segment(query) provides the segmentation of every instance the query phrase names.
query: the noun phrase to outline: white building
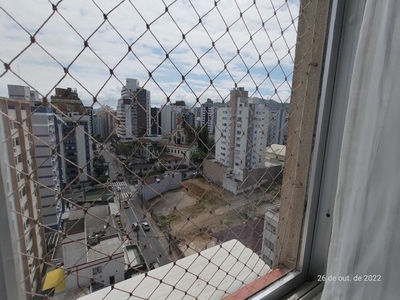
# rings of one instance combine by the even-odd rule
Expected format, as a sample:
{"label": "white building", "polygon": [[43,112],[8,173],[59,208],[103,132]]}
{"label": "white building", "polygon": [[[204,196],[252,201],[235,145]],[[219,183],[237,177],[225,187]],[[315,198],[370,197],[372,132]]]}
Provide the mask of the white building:
{"label": "white building", "polygon": [[39,101],[39,95],[37,91],[31,90],[28,86],[14,85],[8,85],[8,90],[9,98],[18,100],[27,101],[35,101],[33,102]]}
{"label": "white building", "polygon": [[184,111],[187,111],[188,109],[183,101],[179,101],[176,103],[163,106],[160,111],[161,115],[161,134],[162,136],[171,135],[176,129],[178,124],[181,124],[182,119]]}
{"label": "white building", "polygon": [[271,268],[273,263],[275,254],[274,253],[274,249],[277,238],[277,230],[279,218],[279,212],[280,204],[270,207],[265,214],[264,226],[262,248],[262,258]]}
{"label": "white building", "polygon": [[150,105],[151,99],[150,92],[140,87],[139,83],[136,79],[126,78],[126,84],[121,91],[121,99],[118,100],[117,109],[117,117],[120,123],[118,126],[117,132],[121,142],[128,142],[151,134],[151,114]]}
{"label": "white building", "polygon": [[[112,220],[107,206],[95,206],[88,209],[88,213],[86,215],[83,210],[75,210],[69,211],[69,220],[65,222],[65,226],[64,231],[66,235],[62,242],[62,246],[64,269],[69,271],[65,278],[66,286],[67,290],[89,285],[93,283],[97,285],[109,285],[124,280],[125,262],[125,256],[124,247],[121,247],[121,238],[119,237],[118,230],[105,225]],[[88,248],[89,243],[92,247]]]}
{"label": "white building", "polygon": [[58,198],[58,194],[61,190],[62,183],[61,174],[61,160],[57,153],[52,153],[53,147],[59,151],[59,147],[56,147],[60,140],[58,128],[55,115],[51,107],[31,107],[33,112],[32,117],[32,124],[34,136],[34,141],[36,156],[36,163],[38,172],[38,176],[40,184],[40,192],[42,207],[44,223],[46,227],[45,231],[52,229],[58,230],[61,223],[61,217],[64,209],[63,204]]}
{"label": "white building", "polygon": [[1,158],[0,163],[0,216],[2,229],[0,233],[0,251],[7,259],[3,261],[3,268],[7,269],[7,283],[16,287],[15,292],[14,299],[27,299],[30,293],[41,287],[42,277],[41,273],[44,266],[42,259],[46,254],[46,247],[44,235],[43,218],[41,206],[37,169],[35,161],[36,154],[33,145],[32,125],[30,103],[26,101],[21,101],[4,98],[0,98],[0,154]]}
{"label": "white building", "polygon": [[216,160],[227,167],[232,173],[237,181],[245,181],[243,170],[250,170],[264,167],[265,155],[265,151],[267,144],[267,139],[266,135],[269,118],[268,109],[265,101],[257,98],[248,98],[248,92],[241,87],[231,91],[230,102],[224,106],[220,107],[217,112],[217,121],[215,137],[216,143]]}

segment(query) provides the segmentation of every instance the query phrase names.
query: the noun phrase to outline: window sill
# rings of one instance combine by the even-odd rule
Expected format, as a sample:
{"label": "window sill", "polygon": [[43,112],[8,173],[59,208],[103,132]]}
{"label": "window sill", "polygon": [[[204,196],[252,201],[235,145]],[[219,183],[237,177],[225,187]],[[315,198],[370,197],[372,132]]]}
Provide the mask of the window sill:
{"label": "window sill", "polygon": [[285,268],[278,268],[258,279],[244,287],[231,294],[222,300],[234,300],[247,299],[252,296],[261,291],[271,284],[289,273],[289,269]]}

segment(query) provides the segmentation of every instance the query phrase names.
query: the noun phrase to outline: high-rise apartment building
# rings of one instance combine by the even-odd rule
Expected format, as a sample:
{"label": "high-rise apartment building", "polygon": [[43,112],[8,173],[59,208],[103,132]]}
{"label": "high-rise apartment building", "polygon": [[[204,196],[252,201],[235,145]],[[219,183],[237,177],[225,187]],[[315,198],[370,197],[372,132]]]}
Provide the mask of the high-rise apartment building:
{"label": "high-rise apartment building", "polygon": [[210,135],[214,135],[217,116],[216,112],[218,107],[214,106],[214,102],[210,99],[207,99],[206,103],[201,104],[201,110],[200,114],[201,120],[201,126],[207,125],[206,126]]}
{"label": "high-rise apartment building", "polygon": [[111,107],[107,106],[105,106],[100,108],[93,111],[93,135],[95,136],[100,135],[101,139],[105,139],[108,137],[112,134],[115,127],[115,116],[114,112]]}
{"label": "high-rise apartment building", "polygon": [[154,107],[152,107],[151,110],[151,124],[150,135],[161,135],[162,130],[161,129],[161,117],[160,108]]}
{"label": "high-rise apartment building", "polygon": [[56,106],[57,120],[57,125],[62,139],[62,143],[60,147],[62,170],[62,174],[64,181],[64,186],[67,184],[77,185],[90,179],[92,168],[91,158],[93,155],[93,150],[91,137],[93,134],[93,109],[85,107],[79,98],[76,90],[56,88],[56,94],[50,98],[52,105]]}
{"label": "high-rise apartment building", "polygon": [[59,130],[60,130],[63,141],[60,150],[62,166],[63,178],[65,178],[64,185],[69,184],[76,185],[82,182],[90,181],[90,176],[92,172],[92,166],[91,157],[93,157],[93,153],[92,140],[90,139],[91,123],[89,115],[81,115],[78,113],[69,112],[66,116],[59,116],[58,121]]}
{"label": "high-rise apartment building", "polygon": [[178,124],[181,124],[182,118],[182,117],[188,110],[184,101],[176,101],[174,104],[166,105],[161,108],[161,133],[163,136],[170,135],[176,130]]}
{"label": "high-rise apartment building", "polygon": [[37,154],[35,152],[31,114],[31,104],[27,101],[22,101],[0,97],[0,156],[4,159],[0,159],[0,216],[2,229],[0,235],[1,241],[2,267],[7,269],[7,283],[20,288],[16,289],[16,299],[29,299],[33,298],[31,293],[41,288],[42,274],[46,252],[44,233],[42,206],[39,189],[40,185],[35,158]]}
{"label": "high-rise apartment building", "polygon": [[60,141],[60,135],[57,124],[57,120],[52,108],[39,106],[35,107],[31,106],[32,113],[32,122],[33,136],[36,156],[35,156],[39,182],[40,182],[40,193],[45,231],[58,230],[61,225],[61,217],[64,210],[64,204],[62,200],[58,198],[58,194],[61,190],[62,182],[61,157],[57,154],[60,153],[60,146],[58,146]]}
{"label": "high-rise apartment building", "polygon": [[150,103],[151,99],[150,92],[139,86],[139,83],[136,79],[126,78],[126,84],[121,91],[121,99],[118,100],[117,109],[117,117],[120,123],[118,127],[117,133],[121,141],[125,142],[146,136],[150,133],[151,124],[150,111]]}
{"label": "high-rise apartment building", "polygon": [[242,171],[258,168],[263,168],[265,159],[265,151],[267,144],[266,132],[269,119],[268,110],[265,100],[254,98],[248,98],[248,92],[240,87],[231,91],[230,96],[230,101],[225,105],[220,107],[217,112],[217,121],[215,137],[216,143],[216,152],[215,156],[216,160],[227,167],[229,171],[234,175],[236,180],[244,181],[246,172]]}
{"label": "high-rise apartment building", "polygon": [[287,121],[289,113],[290,103],[281,103],[270,99],[271,100],[267,100],[267,105],[269,112],[269,122],[268,127],[267,140],[268,146],[275,144],[285,145],[287,138]]}
{"label": "high-rise apartment building", "polygon": [[55,115],[52,106],[42,106],[36,91],[31,91],[27,86],[8,85],[9,98],[25,101],[30,103],[32,113],[31,118],[33,138],[36,156],[35,156],[40,188],[41,206],[45,228],[45,232],[54,229],[59,229],[61,222],[61,217],[64,207],[62,201],[58,199],[58,193],[62,184],[61,171],[61,161],[58,155],[60,146],[58,146],[60,139]]}

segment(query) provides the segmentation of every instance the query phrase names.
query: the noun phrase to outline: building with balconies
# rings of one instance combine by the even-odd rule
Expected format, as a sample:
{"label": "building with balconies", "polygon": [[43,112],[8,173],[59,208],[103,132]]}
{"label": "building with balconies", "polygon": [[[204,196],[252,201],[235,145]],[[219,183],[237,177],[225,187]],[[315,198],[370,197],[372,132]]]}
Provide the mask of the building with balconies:
{"label": "building with balconies", "polygon": [[35,292],[41,288],[44,259],[46,254],[43,213],[40,195],[38,172],[37,165],[31,114],[31,103],[25,100],[21,101],[5,98],[0,98],[0,157],[0,181],[4,182],[4,190],[0,188],[0,217],[3,221],[0,240],[6,239],[9,241],[2,244],[2,256],[7,256],[7,260],[2,261],[2,266],[7,269],[7,282],[18,288],[19,295],[18,299],[26,299],[30,293]]}

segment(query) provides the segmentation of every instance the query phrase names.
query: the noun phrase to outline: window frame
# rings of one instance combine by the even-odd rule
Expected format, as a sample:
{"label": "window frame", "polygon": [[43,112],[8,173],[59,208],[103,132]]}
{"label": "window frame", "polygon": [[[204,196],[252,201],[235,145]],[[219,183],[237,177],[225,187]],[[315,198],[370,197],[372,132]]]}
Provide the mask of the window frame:
{"label": "window frame", "polygon": [[[310,296],[322,291],[323,283],[315,281],[318,274],[325,274],[326,268],[332,222],[333,207],[337,185],[331,184],[331,179],[336,176],[344,124],[344,120],[348,98],[348,84],[352,69],[348,61],[352,59],[355,49],[354,44],[349,46],[349,41],[359,34],[360,24],[341,30],[345,25],[349,25],[351,19],[355,14],[359,16],[363,14],[363,7],[365,7],[365,0],[360,0],[350,3],[343,0],[333,0],[330,7],[329,25],[327,34],[323,72],[317,122],[315,130],[315,140],[310,168],[309,183],[307,197],[307,205],[305,213],[299,257],[296,269],[274,282],[263,290],[252,296],[248,299],[277,299],[289,297],[290,291],[299,290],[306,281],[314,281],[307,286],[303,295],[314,289]],[[347,78],[341,78],[342,74],[347,74]]]}

